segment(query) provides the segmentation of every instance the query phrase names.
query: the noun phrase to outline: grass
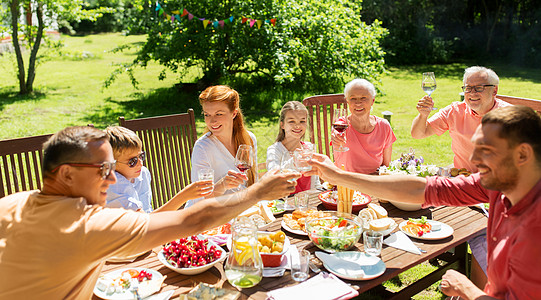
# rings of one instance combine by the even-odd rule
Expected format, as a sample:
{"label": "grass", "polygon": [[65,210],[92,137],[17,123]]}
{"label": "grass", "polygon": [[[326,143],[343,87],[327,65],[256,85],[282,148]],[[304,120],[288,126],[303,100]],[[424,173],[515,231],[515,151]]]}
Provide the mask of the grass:
{"label": "grass", "polygon": [[[149,64],[147,68],[136,70],[135,75],[140,83],[139,89],[133,89],[126,75],[122,75],[107,89],[103,89],[103,83],[115,68],[114,64],[131,61],[144,40],[145,36],[123,36],[119,34],[102,34],[76,37],[62,36],[65,47],[62,54],[41,62],[37,72],[34,94],[27,96],[18,96],[13,54],[0,55],[0,140],[55,132],[67,126],[93,124],[100,129],[117,123],[120,115],[128,119],[184,112],[189,108],[194,108],[198,119],[198,134],[202,133],[204,127],[197,98],[199,91],[179,88],[178,82],[191,82],[200,75],[198,70],[187,70],[180,75],[169,73],[164,81],[156,79],[162,68],[156,64]],[[393,147],[393,160],[411,147],[429,163],[446,166],[452,162],[449,134],[418,140],[412,139],[409,133],[411,122],[417,113],[415,107],[417,100],[424,95],[420,87],[420,74],[425,71],[434,71],[439,85],[433,95],[437,107],[442,108],[454,101],[458,102],[463,70],[476,62],[441,65],[427,65],[395,68],[391,67],[382,79],[382,95],[378,95],[372,113],[379,116],[386,110],[393,112],[391,123],[397,139]],[[248,128],[258,137],[258,158],[260,162],[265,160],[267,147],[274,142],[278,129],[277,122],[280,105],[290,100],[300,100],[311,95],[310,91],[291,91],[279,87],[254,89],[238,80],[230,82],[233,87],[239,90]],[[541,99],[541,73],[532,69],[519,68],[501,63],[490,65],[500,76],[500,94]],[[427,262],[403,273],[398,277],[385,283],[385,288],[395,291],[436,268]],[[414,299],[442,299],[442,294],[437,291],[436,284],[417,295]],[[112,48],[129,43],[134,47],[120,53],[111,52]],[[272,103],[272,109],[263,111],[259,108],[262,103]],[[373,299],[377,295],[367,294],[362,298]]]}

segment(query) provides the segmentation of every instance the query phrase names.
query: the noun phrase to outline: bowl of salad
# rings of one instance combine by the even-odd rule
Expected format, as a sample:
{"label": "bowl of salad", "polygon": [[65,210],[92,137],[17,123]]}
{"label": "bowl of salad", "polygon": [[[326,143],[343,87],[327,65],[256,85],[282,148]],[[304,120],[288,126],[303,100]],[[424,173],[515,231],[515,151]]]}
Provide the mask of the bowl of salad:
{"label": "bowl of salad", "polygon": [[363,231],[362,220],[360,217],[347,213],[332,211],[327,211],[329,216],[325,217],[306,220],[306,230],[310,239],[318,248],[331,253],[349,250],[351,248],[357,243]]}

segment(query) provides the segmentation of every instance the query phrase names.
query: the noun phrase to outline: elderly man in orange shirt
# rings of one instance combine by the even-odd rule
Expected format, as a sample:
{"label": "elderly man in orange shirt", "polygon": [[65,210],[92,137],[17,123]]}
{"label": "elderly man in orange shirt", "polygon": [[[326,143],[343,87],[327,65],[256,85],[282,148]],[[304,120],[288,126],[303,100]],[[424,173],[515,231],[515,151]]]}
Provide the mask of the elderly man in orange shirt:
{"label": "elderly man in orange shirt", "polygon": [[43,172],[43,190],[16,193],[0,199],[0,279],[0,299],[90,299],[97,280],[106,259],[114,256],[124,257],[143,252],[175,239],[192,235],[225,223],[260,200],[281,198],[295,190],[293,179],[299,178],[300,174],[279,174],[272,172],[257,183],[240,192],[217,198],[210,198],[184,210],[147,214],[119,208],[105,208],[107,188],[117,180],[114,174],[115,164],[112,149],[107,136],[103,131],[90,127],[69,127],[53,135],[44,145]]}
{"label": "elderly man in orange shirt", "polygon": [[[465,70],[463,80],[464,102],[454,102],[439,111],[428,120],[428,117],[434,105],[433,99],[429,96],[425,96],[418,102],[417,107],[419,114],[413,121],[411,129],[412,138],[419,139],[425,138],[435,134],[439,136],[448,131],[452,140],[451,148],[454,154],[454,168],[466,168],[471,172],[478,172],[477,167],[468,159],[473,150],[471,139],[480,123],[483,116],[489,112],[500,107],[510,106],[510,104],[496,98],[499,82],[499,78],[493,70],[478,66],[473,66]],[[487,253],[486,232],[468,241],[474,257],[472,264],[472,280],[479,286],[485,286],[487,267],[486,257]]]}

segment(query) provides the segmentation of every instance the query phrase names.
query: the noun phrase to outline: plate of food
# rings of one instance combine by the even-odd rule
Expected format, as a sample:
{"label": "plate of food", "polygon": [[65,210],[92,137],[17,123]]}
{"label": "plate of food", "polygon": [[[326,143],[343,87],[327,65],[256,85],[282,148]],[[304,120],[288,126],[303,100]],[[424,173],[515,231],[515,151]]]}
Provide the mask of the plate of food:
{"label": "plate of food", "polygon": [[293,233],[299,235],[307,236],[308,234],[304,231],[300,229],[294,229],[288,226],[286,222],[283,220],[282,219],[281,225],[283,229],[291,233]]}
{"label": "plate of food", "polygon": [[143,298],[150,296],[160,290],[165,277],[157,271],[151,269],[136,267],[138,268],[125,268],[113,271],[100,276],[94,288],[94,294],[102,299],[111,300],[130,299],[134,298],[133,293],[130,288],[137,280],[138,291],[139,295]]}
{"label": "plate of food", "polygon": [[[324,207],[329,210],[337,210],[337,203],[339,195],[338,196],[338,191],[326,191],[319,194],[318,198],[322,201]],[[371,197],[358,191],[354,191],[352,199],[352,213],[356,213],[367,206],[371,201]]]}
{"label": "plate of food", "polygon": [[308,236],[305,228],[306,220],[312,218],[318,218],[330,216],[328,213],[314,209],[310,209],[306,210],[295,210],[290,214],[284,214],[281,224],[282,228],[291,233]]}
{"label": "plate of food", "polygon": [[422,218],[418,219],[409,218],[409,220],[401,222],[399,225],[399,229],[407,235],[414,238],[424,240],[432,240],[443,239],[448,237],[452,235],[454,231],[452,227],[444,223],[437,221],[429,220],[424,216]]}
{"label": "plate of food", "polygon": [[285,204],[284,200],[279,199],[277,200],[263,201],[263,202],[270,210],[273,214],[273,215],[277,215],[282,213],[285,212]]}

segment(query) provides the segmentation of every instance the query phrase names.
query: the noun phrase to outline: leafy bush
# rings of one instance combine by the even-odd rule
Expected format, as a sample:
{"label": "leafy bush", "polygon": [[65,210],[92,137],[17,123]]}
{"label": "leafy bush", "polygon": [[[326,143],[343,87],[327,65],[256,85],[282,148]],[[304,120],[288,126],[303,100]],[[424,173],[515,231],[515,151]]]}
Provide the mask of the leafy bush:
{"label": "leafy bush", "polygon": [[[215,0],[188,1],[172,0],[163,5],[165,13],[185,8],[194,15],[212,20],[223,20],[233,16],[233,21],[222,26],[214,27],[211,22],[205,29],[200,21],[195,18],[190,21],[186,16],[172,22],[157,13],[148,29],[148,38],[139,55],[132,64],[122,66],[112,75],[116,76],[121,70],[129,72],[134,66],[146,66],[151,59],[158,62],[166,68],[176,72],[181,72],[187,68],[195,66],[203,69],[203,75],[199,80],[201,87],[217,83],[225,78],[229,80],[240,74],[250,74],[255,81],[257,77],[266,78],[260,82],[270,82],[267,86],[275,84],[295,86],[318,92],[339,92],[343,87],[344,81],[352,77],[360,77],[368,79],[378,86],[380,76],[384,71],[383,53],[378,42],[387,33],[378,21],[368,25],[362,22],[358,8],[361,1],[329,0],[302,0],[298,1],[274,0],[265,0],[254,2],[239,0],[233,0],[226,2]],[[241,21],[241,16],[261,20],[277,19],[275,27],[265,22],[259,29],[257,25],[251,27]]]}

